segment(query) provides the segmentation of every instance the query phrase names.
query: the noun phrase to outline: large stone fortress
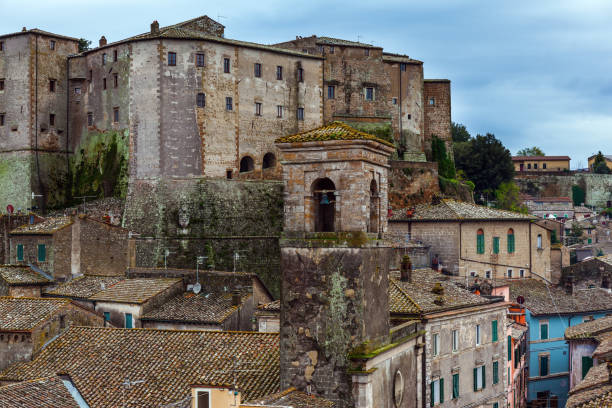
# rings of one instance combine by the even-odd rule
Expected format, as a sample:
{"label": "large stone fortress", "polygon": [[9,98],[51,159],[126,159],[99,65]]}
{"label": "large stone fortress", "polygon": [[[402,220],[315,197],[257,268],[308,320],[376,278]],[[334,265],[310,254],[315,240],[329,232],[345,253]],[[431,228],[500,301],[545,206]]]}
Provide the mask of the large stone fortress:
{"label": "large stone fortress", "polygon": [[[222,25],[205,16],[166,27],[153,22],[147,33],[110,43],[102,36],[98,47],[78,54],[78,39],[33,29],[0,36],[0,210],[11,204],[16,208],[62,206],[70,197],[86,195],[122,196],[162,179],[173,180],[244,178],[279,179],[280,171],[274,139],[306,130],[337,120],[371,127],[376,132],[387,126],[401,156],[409,160],[422,160],[431,133],[450,141],[450,82],[424,80],[422,63],[406,56],[384,53],[381,47],[322,37],[313,37],[270,46],[227,39]],[[32,191],[40,196],[30,200]]]}

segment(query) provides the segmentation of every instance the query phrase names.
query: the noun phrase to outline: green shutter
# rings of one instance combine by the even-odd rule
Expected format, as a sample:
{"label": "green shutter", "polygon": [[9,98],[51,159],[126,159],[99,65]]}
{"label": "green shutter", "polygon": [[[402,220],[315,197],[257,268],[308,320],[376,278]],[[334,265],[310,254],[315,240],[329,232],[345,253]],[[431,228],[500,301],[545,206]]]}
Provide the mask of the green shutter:
{"label": "green shutter", "polygon": [[38,262],[45,262],[46,260],[46,246],[43,244],[39,244],[38,247]]}
{"label": "green shutter", "polygon": [[434,400],[434,382],[433,380],[430,384],[430,406],[433,407],[435,405]]}
{"label": "green shutter", "polygon": [[494,237],[493,240],[493,251],[495,254],[499,254],[499,246],[500,241],[499,237]]}
{"label": "green shutter", "polygon": [[492,342],[497,342],[498,340],[498,329],[497,324],[498,324],[497,320],[493,320],[492,323]]}
{"label": "green shutter", "polygon": [[507,237],[508,253],[514,253],[515,249],[515,245],[514,234],[508,234]]}
{"label": "green shutter", "polygon": [[477,391],[478,389],[477,384],[477,380],[478,372],[477,368],[474,368],[473,371],[473,387],[474,391]]}
{"label": "green shutter", "polygon": [[497,360],[496,362],[493,362],[493,368],[492,366],[493,372],[493,384],[497,384],[499,381],[498,364]]}
{"label": "green shutter", "polygon": [[593,359],[590,357],[586,356],[582,356],[582,378],[583,380],[589,370],[593,365]]}
{"label": "green shutter", "polygon": [[126,313],[125,316],[125,328],[129,328],[129,329],[133,328],[133,318],[131,313]]}
{"label": "green shutter", "polygon": [[480,254],[484,254],[485,249],[484,240],[484,234],[478,234],[477,237],[477,253]]}
{"label": "green shutter", "polygon": [[483,389],[486,388],[486,367],[484,364],[482,367],[482,387]]}
{"label": "green shutter", "polygon": [[548,339],[548,324],[540,324],[540,338],[541,340],[545,340]]}
{"label": "green shutter", "polygon": [[518,364],[520,357],[519,350],[517,349],[515,349],[514,357],[515,359],[514,364],[514,368],[518,368]]}
{"label": "green shutter", "polygon": [[455,399],[459,397],[459,374],[457,373],[458,374],[453,374],[452,381],[453,381],[452,398]]}
{"label": "green shutter", "polygon": [[440,403],[443,403],[444,401],[444,379],[442,378],[441,377],[439,381],[440,393]]}
{"label": "green shutter", "polygon": [[499,405],[496,401],[493,405],[493,408],[499,408]]}
{"label": "green shutter", "polygon": [[507,337],[508,360],[509,361],[513,360],[512,359],[512,344],[511,337],[509,334]]}
{"label": "green shutter", "polygon": [[548,375],[548,356],[540,356],[540,376],[544,376]]}
{"label": "green shutter", "polygon": [[24,259],[24,249],[23,244],[17,244],[17,261],[23,261]]}

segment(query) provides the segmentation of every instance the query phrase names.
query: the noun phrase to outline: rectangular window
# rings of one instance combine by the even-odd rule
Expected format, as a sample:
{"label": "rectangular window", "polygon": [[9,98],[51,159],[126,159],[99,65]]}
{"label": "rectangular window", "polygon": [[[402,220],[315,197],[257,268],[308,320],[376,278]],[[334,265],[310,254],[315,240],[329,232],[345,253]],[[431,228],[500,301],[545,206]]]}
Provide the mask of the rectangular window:
{"label": "rectangular window", "polygon": [[520,357],[520,351],[518,348],[514,350],[514,368],[516,369],[518,366],[519,361]]}
{"label": "rectangular window", "polygon": [[370,50],[368,49],[363,50],[365,51],[364,54],[365,52],[365,56],[369,56],[370,54]]}
{"label": "rectangular window", "polygon": [[57,41],[51,40],[50,41],[49,45],[51,50],[55,50],[56,42]]}
{"label": "rectangular window", "polygon": [[204,67],[205,63],[205,56],[203,53],[200,53],[196,54],[196,66],[199,67]]}
{"label": "rectangular window", "polygon": [[93,126],[93,114],[92,112],[88,112],[87,115],[87,120],[88,126]]}
{"label": "rectangular window", "polygon": [[55,114],[50,114],[49,117],[49,126],[55,126]]}
{"label": "rectangular window", "polygon": [[104,312],[104,320],[105,322],[109,322],[110,320],[110,312]]}
{"label": "rectangular window", "polygon": [[507,234],[507,249],[509,254],[515,252],[515,238],[514,233],[512,230],[511,232]]}
{"label": "rectangular window", "polygon": [[197,106],[202,108],[205,107],[205,101],[206,103],[205,94],[203,93],[198,93],[197,96]]}
{"label": "rectangular window", "polygon": [[492,374],[493,380],[493,384],[498,384],[499,382],[499,365],[497,361],[496,361],[494,362],[493,362],[492,366],[493,376]]}
{"label": "rectangular window", "polygon": [[168,66],[176,66],[176,53],[174,52],[168,52]]}
{"label": "rectangular window", "polygon": [[304,73],[302,68],[298,68],[297,73],[297,78],[298,82],[303,82],[304,80]]}
{"label": "rectangular window", "polygon": [[512,274],[513,276],[513,271],[512,269],[508,269],[507,272],[507,276],[508,278],[512,278],[513,277]]}
{"label": "rectangular window", "polygon": [[113,61],[116,62],[118,61],[118,52],[117,50],[113,50]]}
{"label": "rectangular window", "polygon": [[500,238],[498,237],[493,237],[493,250],[494,254],[499,254],[500,244]]}
{"label": "rectangular window", "polygon": [[440,337],[438,333],[434,333],[436,334],[433,334],[433,355],[435,356],[439,355],[440,351]]}
{"label": "rectangular window", "polygon": [[397,105],[398,99],[394,97],[393,99],[392,97],[392,103],[393,105]]}
{"label": "rectangular window", "polygon": [[93,79],[93,70],[89,70],[89,81],[91,82]]}
{"label": "rectangular window", "polygon": [[492,323],[492,342],[497,342],[498,340],[498,322],[497,320],[493,320]]}
{"label": "rectangular window", "polygon": [[531,169],[531,165],[529,162],[527,165],[528,170],[529,169]]}
{"label": "rectangular window", "polygon": [[81,93],[81,88],[79,87],[75,87],[74,90],[75,95],[80,95]]}
{"label": "rectangular window", "polygon": [[4,51],[4,42],[2,41],[0,41],[0,51]]}
{"label": "rectangular window", "polygon": [[197,404],[196,408],[210,408],[210,401],[209,392],[201,391],[197,391]]}
{"label": "rectangular window", "polygon": [[429,99],[429,105],[431,106],[435,106],[435,97],[434,99],[433,97]]}
{"label": "rectangular window", "polygon": [[581,366],[582,370],[582,379],[584,379],[590,369],[593,365],[593,361],[592,357],[586,356],[582,356]]}
{"label": "rectangular window", "polygon": [[486,372],[484,364],[483,366],[478,367],[474,368],[473,375],[474,384],[473,385],[474,391],[477,391],[485,388],[486,382]]}
{"label": "rectangular window", "polygon": [[547,168],[547,164],[545,163],[543,163],[542,166],[543,169],[546,169]]}
{"label": "rectangular window", "polygon": [[49,82],[49,91],[51,92],[55,92],[56,88],[56,80],[52,79],[50,79]]}
{"label": "rectangular window", "polygon": [[232,111],[233,109],[233,101],[232,97],[226,97],[226,110],[228,111]]}
{"label": "rectangular window", "polygon": [[23,261],[24,259],[24,249],[23,244],[17,244],[17,261]]}
{"label": "rectangular window", "polygon": [[254,76],[258,78],[260,78],[262,74],[262,65],[259,63],[255,63],[254,66]]}
{"label": "rectangular window", "polygon": [[329,52],[330,54],[334,54],[335,52],[335,48],[334,46],[330,46],[329,48]]}
{"label": "rectangular window", "polygon": [[459,373],[457,373],[452,375],[452,398],[455,399],[459,397]]}
{"label": "rectangular window", "polygon": [[452,351],[458,351],[459,345],[459,341],[458,330],[452,330]]}
{"label": "rectangular window", "polygon": [[262,103],[258,102],[256,102],[255,105],[255,115],[257,116],[261,116],[262,114]]}
{"label": "rectangular window", "polygon": [[103,89],[106,90],[107,88],[107,83],[106,78],[103,78]]}
{"label": "rectangular window", "polygon": [[540,340],[546,340],[549,338],[549,334],[548,329],[549,328],[548,321],[542,321],[539,323],[540,327]]}
{"label": "rectangular window", "polygon": [[476,325],[476,344],[477,346],[481,344],[481,327],[480,325]]}
{"label": "rectangular window", "polygon": [[321,45],[317,45],[317,50],[321,55],[324,51],[324,47]]}
{"label": "rectangular window", "polygon": [[277,118],[282,118],[283,116],[283,106],[281,105],[277,105]]}
{"label": "rectangular window", "polygon": [[113,108],[113,121],[114,123],[118,123],[119,121],[119,109],[120,108],[117,107]]}
{"label": "rectangular window", "polygon": [[328,86],[328,96],[327,94],[328,99],[334,99],[335,97],[335,86]]}
{"label": "rectangular window", "polygon": [[495,402],[495,404],[494,402],[492,408],[499,408],[499,403]]}
{"label": "rectangular window", "polygon": [[224,58],[224,62],[223,65],[224,69],[224,73],[230,73],[230,59],[228,58]]}
{"label": "rectangular window", "polygon": [[400,70],[402,71],[406,71],[407,66],[406,63],[401,63],[400,66]]}
{"label": "rectangular window", "polygon": [[480,230],[477,235],[477,253],[480,254],[484,254],[485,250],[484,237],[484,233]]}
{"label": "rectangular window", "polygon": [[525,270],[524,269],[520,269],[519,271],[519,275],[522,279],[523,278],[525,274]]}
{"label": "rectangular window", "polygon": [[281,66],[277,66],[276,69],[276,79],[278,80],[282,80],[283,78],[283,67]]}
{"label": "rectangular window", "polygon": [[431,407],[435,406],[436,404],[440,404],[444,402],[444,384],[443,377],[439,379],[431,382],[430,384],[431,398],[430,396],[431,402]]}
{"label": "rectangular window", "polygon": [[0,91],[4,91],[5,85],[5,79],[0,79]]}
{"label": "rectangular window", "polygon": [[303,121],[304,119],[304,108],[300,108],[302,107],[298,108],[297,109],[297,119]]}
{"label": "rectangular window", "polygon": [[374,88],[372,87],[367,87],[365,90],[365,99],[369,101],[373,101],[374,99]]}
{"label": "rectangular window", "polygon": [[133,328],[133,317],[131,313],[125,313],[125,328]]}
{"label": "rectangular window", "polygon": [[106,53],[103,53],[102,56],[102,65],[106,65],[107,57]]}
{"label": "rectangular window", "polygon": [[537,247],[538,249],[542,249],[542,236],[543,235],[539,234],[537,236]]}
{"label": "rectangular window", "polygon": [[539,356],[539,375],[541,376],[545,376],[549,375],[549,356],[547,355],[543,355]]}
{"label": "rectangular window", "polygon": [[45,262],[46,260],[46,245],[44,244],[39,244],[37,250],[37,256],[38,262]]}
{"label": "rectangular window", "polygon": [[0,126],[4,126],[5,124],[5,113],[0,113]]}
{"label": "rectangular window", "polygon": [[509,336],[507,336],[507,345],[508,361],[511,361],[512,359],[512,338],[509,334]]}
{"label": "rectangular window", "polygon": [[118,86],[118,74],[114,73],[116,74],[113,74],[114,88],[117,88]]}
{"label": "rectangular window", "polygon": [[485,271],[485,278],[487,279],[491,279],[491,274],[493,273],[489,270]]}
{"label": "rectangular window", "polygon": [[532,168],[537,169],[538,168],[538,164],[536,163],[535,162],[533,166],[535,166]]}

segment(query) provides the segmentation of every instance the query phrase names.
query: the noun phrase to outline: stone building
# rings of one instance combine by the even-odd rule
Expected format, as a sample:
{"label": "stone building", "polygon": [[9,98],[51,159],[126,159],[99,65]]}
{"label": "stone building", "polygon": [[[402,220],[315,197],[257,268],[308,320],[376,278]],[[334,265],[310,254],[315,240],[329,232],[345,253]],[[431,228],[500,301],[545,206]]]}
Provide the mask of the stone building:
{"label": "stone building", "polygon": [[446,142],[447,150],[452,152],[451,125],[450,80],[428,80],[423,78],[423,62],[404,55],[383,52],[383,48],[364,43],[314,35],[309,37],[297,37],[293,40],[277,44],[275,46],[304,52],[326,58],[323,68],[323,98],[324,120],[326,124],[338,120],[343,121],[362,130],[383,135],[388,128],[404,159],[411,161],[424,161],[423,152],[431,150],[431,138],[434,134]]}
{"label": "stone building", "polygon": [[569,172],[570,168],[570,156],[513,156],[512,159],[515,171],[520,173],[527,172]]}
{"label": "stone building", "polygon": [[36,355],[48,342],[71,326],[91,326],[98,327],[104,325],[103,317],[93,312],[85,309],[64,299],[22,298],[0,297],[0,371],[15,363],[28,361]]}
{"label": "stone building", "polygon": [[430,246],[432,255],[437,257],[442,269],[453,275],[466,276],[477,276],[487,279],[522,278],[533,276],[542,279],[551,280],[550,251],[551,243],[549,230],[535,223],[535,217],[513,212],[493,209],[468,203],[451,200],[443,200],[436,204],[422,204],[411,208],[393,212],[389,222],[389,235],[393,236],[395,241],[402,243],[413,240],[418,241]]}
{"label": "stone building", "polygon": [[0,265],[0,296],[19,297],[41,297],[43,288],[52,284],[53,280],[50,276],[39,270],[38,271],[29,266],[17,265]]}
{"label": "stone building", "polygon": [[417,322],[412,321],[392,328],[389,316],[388,278],[391,255],[389,244],[380,238],[386,229],[388,156],[394,151],[392,145],[371,135],[357,131],[342,123],[334,122],[326,126],[307,132],[277,139],[277,146],[282,153],[283,177],[285,184],[285,221],[284,236],[281,242],[281,268],[282,272],[280,322],[281,348],[281,388],[294,387],[333,401],[340,407],[412,407],[421,403],[422,395],[419,382],[415,373],[422,364],[415,347],[422,335]]}

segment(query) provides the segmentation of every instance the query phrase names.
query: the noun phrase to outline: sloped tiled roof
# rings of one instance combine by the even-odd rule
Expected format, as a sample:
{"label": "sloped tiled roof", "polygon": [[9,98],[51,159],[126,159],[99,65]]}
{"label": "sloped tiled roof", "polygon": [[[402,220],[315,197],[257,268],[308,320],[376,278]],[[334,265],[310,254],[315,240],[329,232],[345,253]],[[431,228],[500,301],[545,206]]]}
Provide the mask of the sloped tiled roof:
{"label": "sloped tiled roof", "polygon": [[527,331],[527,327],[523,325],[513,321],[510,325],[511,337],[516,340],[520,339],[524,336]]}
{"label": "sloped tiled roof", "polygon": [[423,61],[418,60],[410,58],[408,55],[406,55],[390,53],[383,52],[383,61],[388,62],[397,62],[401,63],[418,64],[420,65],[423,64]]}
{"label": "sloped tiled roof", "polygon": [[[185,292],[171,299],[142,316],[140,320],[163,321],[172,321],[188,323],[198,323],[221,324],[234,313],[239,310],[239,307],[232,305],[232,293],[213,293],[209,295],[203,293],[195,294],[191,292]],[[252,296],[248,293],[241,294],[241,308],[243,303]]]}
{"label": "sloped tiled roof", "polygon": [[568,339],[594,338],[599,334],[608,331],[612,331],[612,316],[605,317],[581,323],[574,326],[568,327],[565,331],[565,338]]}
{"label": "sloped tiled roof", "polygon": [[[612,391],[601,394],[600,396],[596,396],[595,399],[580,405],[575,405],[574,408],[612,408]],[[566,407],[571,408],[567,404]]]}
{"label": "sloped tiled roof", "polygon": [[27,235],[36,234],[46,235],[51,234],[73,223],[70,217],[66,216],[67,217],[57,217],[49,218],[39,223],[33,224],[26,224],[15,229],[11,231],[11,234]]}
{"label": "sloped tiled roof", "polygon": [[[390,295],[390,308],[392,313],[405,314],[416,314],[419,310],[423,313],[433,313],[453,309],[489,304],[490,300],[474,294],[458,286],[452,282],[445,276],[430,269],[417,269],[412,272],[412,279],[408,282],[399,281],[399,272],[392,272],[390,278],[395,284],[409,299],[405,301],[396,301],[393,296],[399,294],[394,288]],[[443,289],[441,293],[434,293],[439,286]],[[442,300],[441,304],[435,304],[438,299]],[[391,283],[390,288],[395,287]]]}
{"label": "sloped tiled roof", "polygon": [[593,353],[593,357],[600,358],[603,356],[608,355],[612,353],[612,332],[606,332],[596,336],[596,340],[599,344]]}
{"label": "sloped tiled roof", "polygon": [[70,300],[39,298],[22,298],[0,297],[0,331],[29,331],[48,319],[62,307],[69,304]]}
{"label": "sloped tiled roof", "polygon": [[342,122],[335,121],[327,125],[297,134],[284,136],[275,140],[275,143],[295,143],[321,141],[342,140],[368,140],[375,141],[388,146],[393,147],[395,146],[391,143],[381,139],[373,135],[359,131]]}
{"label": "sloped tiled roof", "polygon": [[0,38],[2,38],[20,35],[31,34],[38,34],[61,39],[69,40],[77,42],[80,40],[77,38],[61,35],[41,30],[37,28],[33,28],[28,30],[5,34],[0,35]]}
{"label": "sloped tiled roof", "polygon": [[[279,335],[272,333],[162,330],[71,327],[45,348],[30,362],[14,365],[0,373],[0,380],[20,381],[54,375],[58,372],[66,373],[92,408],[122,407],[124,395],[131,403],[127,406],[156,407],[189,397],[191,384],[234,384],[234,379],[245,400],[256,399],[279,391],[280,374],[279,359]],[[126,378],[144,382],[134,385],[127,391],[122,385]]]}
{"label": "sloped tiled roof", "polygon": [[[584,407],[584,404],[590,403],[612,392],[612,384],[610,374],[611,365],[608,362],[591,367],[584,379],[569,391],[569,397],[565,408],[571,408]],[[607,406],[605,405],[594,405],[599,408]]]}
{"label": "sloped tiled roof", "polygon": [[570,160],[570,156],[512,156],[512,160],[515,161],[537,161],[548,160],[553,161],[566,160]]}
{"label": "sloped tiled roof", "polygon": [[280,299],[264,304],[259,305],[257,308],[258,310],[263,311],[276,313],[280,313],[281,306],[280,305]]}
{"label": "sloped tiled roof", "polygon": [[182,279],[172,278],[138,278],[136,279],[128,279],[122,280],[99,292],[90,297],[91,300],[102,301],[137,304],[144,303],[153,297],[182,281]]}
{"label": "sloped tiled roof", "polygon": [[299,391],[292,387],[283,391],[265,397],[260,399],[243,403],[241,407],[249,408],[255,406],[278,407],[307,408],[333,408],[337,405],[332,401]]}
{"label": "sloped tiled roof", "polygon": [[43,285],[51,282],[50,280],[33,270],[29,266],[17,265],[0,265],[0,278],[10,285]]}
{"label": "sloped tiled roof", "polygon": [[86,299],[126,278],[119,276],[95,276],[85,275],[61,284],[56,287],[44,292],[46,295],[66,297],[77,299]]}
{"label": "sloped tiled roof", "polygon": [[347,46],[357,47],[370,48],[383,48],[381,47],[377,47],[370,44],[353,41],[336,38],[323,36],[316,38],[316,44],[328,45]]}
{"label": "sloped tiled roof", "polygon": [[390,277],[389,282],[389,310],[391,314],[413,314],[417,315],[421,313],[421,309],[400,286],[396,279]]}
{"label": "sloped tiled roof", "polygon": [[457,201],[449,199],[444,199],[438,204],[419,204],[414,207],[413,215],[409,218],[407,214],[407,209],[401,210],[394,210],[390,220],[393,221],[418,221],[423,220],[427,221],[460,220],[536,220],[536,217],[515,212],[490,208],[470,203]]}
{"label": "sloped tiled roof", "polygon": [[520,295],[525,298],[525,306],[533,315],[565,314],[612,310],[612,294],[608,293],[606,289],[598,288],[579,290],[575,290],[573,295],[568,294],[564,289],[552,285],[548,285],[541,281],[533,279],[521,279],[519,280],[509,280],[508,283],[510,287],[510,298],[515,299]]}
{"label": "sloped tiled roof", "polygon": [[80,408],[78,404],[64,384],[61,378],[55,376],[50,377],[41,378],[8,385],[0,387],[0,407],[23,408]]}

